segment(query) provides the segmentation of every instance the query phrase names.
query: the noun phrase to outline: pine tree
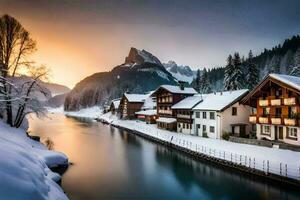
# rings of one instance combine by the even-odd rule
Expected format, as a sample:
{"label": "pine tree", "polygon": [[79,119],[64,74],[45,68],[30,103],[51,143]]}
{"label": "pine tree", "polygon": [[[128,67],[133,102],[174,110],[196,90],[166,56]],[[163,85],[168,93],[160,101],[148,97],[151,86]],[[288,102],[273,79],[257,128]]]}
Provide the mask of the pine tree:
{"label": "pine tree", "polygon": [[197,71],[195,82],[195,88],[198,93],[200,93],[201,81],[201,76],[199,68]]}
{"label": "pine tree", "polygon": [[248,89],[252,89],[258,84],[259,80],[259,72],[260,72],[256,64],[253,63],[253,55],[251,49],[248,55],[247,64],[246,63],[248,73],[246,77],[247,83],[247,87]]}
{"label": "pine tree", "polygon": [[205,67],[201,76],[200,83],[200,91],[198,91],[202,94],[209,93],[211,92],[211,85],[209,80],[208,73]]}
{"label": "pine tree", "polygon": [[239,53],[236,52],[234,55],[233,62],[234,68],[233,73],[234,71],[233,75],[232,90],[235,90],[242,89],[244,85],[245,79],[243,78],[245,78],[241,68],[241,59]]}
{"label": "pine tree", "polygon": [[294,55],[293,62],[293,67],[291,71],[290,75],[296,76],[300,76],[300,46],[296,51]]}
{"label": "pine tree", "polygon": [[224,89],[227,90],[233,90],[234,74],[234,68],[233,59],[231,55],[229,55],[227,59],[227,64],[225,69],[224,80]]}

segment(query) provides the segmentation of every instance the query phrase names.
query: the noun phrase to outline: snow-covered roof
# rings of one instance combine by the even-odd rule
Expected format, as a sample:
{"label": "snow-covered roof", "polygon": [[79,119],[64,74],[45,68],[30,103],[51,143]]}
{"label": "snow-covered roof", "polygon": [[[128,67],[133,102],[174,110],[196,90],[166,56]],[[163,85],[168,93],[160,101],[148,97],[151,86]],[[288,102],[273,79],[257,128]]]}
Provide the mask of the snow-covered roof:
{"label": "snow-covered roof", "polygon": [[165,123],[173,123],[177,121],[176,118],[170,118],[160,117],[155,121]]}
{"label": "snow-covered roof", "polygon": [[154,93],[160,89],[161,88],[163,88],[167,90],[172,93],[177,94],[197,94],[196,90],[194,88],[188,87],[184,87],[183,90],[179,87],[181,86],[167,85],[162,85],[160,86],[156,89]]}
{"label": "snow-covered roof", "polygon": [[203,96],[203,101],[193,108],[193,110],[211,110],[220,111],[222,110],[233,103],[237,101],[242,97],[248,92],[248,89],[241,89],[243,90],[227,91],[225,92],[211,93]]}
{"label": "snow-covered roof", "polygon": [[149,96],[147,97],[149,98],[146,98],[142,107],[142,109],[152,109],[156,107],[156,103],[154,102],[153,97]]}
{"label": "snow-covered roof", "polygon": [[116,109],[119,108],[120,102],[119,98],[118,100],[112,100],[112,103]]}
{"label": "snow-covered roof", "polygon": [[148,99],[149,94],[134,94],[124,93],[125,96],[129,102],[144,102],[147,97]]}
{"label": "snow-covered roof", "polygon": [[273,78],[288,85],[289,85],[294,88],[300,91],[300,77],[293,76],[280,74],[272,74],[268,75],[272,78]]}
{"label": "snow-covered roof", "polygon": [[194,95],[196,96],[191,96],[186,98],[182,100],[176,104],[172,106],[172,109],[191,109],[195,106],[202,101],[202,96],[200,95]]}
{"label": "snow-covered roof", "polygon": [[148,116],[155,115],[157,114],[157,110],[156,109],[154,110],[144,110],[136,112],[134,113],[140,115],[144,115]]}

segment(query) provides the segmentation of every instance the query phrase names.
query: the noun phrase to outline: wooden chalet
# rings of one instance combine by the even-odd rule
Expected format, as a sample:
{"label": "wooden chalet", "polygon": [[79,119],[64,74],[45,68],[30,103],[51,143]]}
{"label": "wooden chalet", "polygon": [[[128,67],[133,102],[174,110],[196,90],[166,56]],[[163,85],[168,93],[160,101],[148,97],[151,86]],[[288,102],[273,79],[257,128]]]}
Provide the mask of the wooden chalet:
{"label": "wooden chalet", "polygon": [[172,110],[172,106],[188,96],[192,96],[197,93],[193,88],[184,87],[184,86],[183,82],[182,84],[181,82],[179,86],[167,85],[162,85],[155,90],[152,94],[152,96],[156,97],[157,107],[157,113],[158,119],[156,120],[157,122],[158,128],[166,129],[171,130],[176,130],[177,125],[176,124],[177,120],[176,119],[176,114],[174,110]]}
{"label": "wooden chalet", "polygon": [[120,118],[125,119],[132,119],[136,118],[136,112],[140,111],[144,103],[146,98],[149,97],[149,94],[134,94],[124,93],[120,101],[119,109],[120,111]]}
{"label": "wooden chalet", "polygon": [[256,135],[258,139],[265,139],[275,141],[280,141],[291,144],[300,145],[300,119],[299,121],[300,113],[300,77],[277,74],[270,74],[265,78],[246,96],[242,99],[241,103],[249,105],[252,107],[252,113],[249,118],[250,121],[256,129]]}

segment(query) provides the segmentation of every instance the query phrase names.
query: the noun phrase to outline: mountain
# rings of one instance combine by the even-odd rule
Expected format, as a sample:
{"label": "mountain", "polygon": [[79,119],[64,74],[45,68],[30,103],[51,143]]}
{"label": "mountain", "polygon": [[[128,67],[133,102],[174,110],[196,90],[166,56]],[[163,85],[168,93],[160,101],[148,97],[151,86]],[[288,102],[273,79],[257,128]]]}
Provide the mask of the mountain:
{"label": "mountain", "polygon": [[52,97],[46,101],[46,105],[50,107],[59,107],[64,105],[65,99],[67,97],[68,93],[64,93],[62,94],[56,95]]}
{"label": "mountain", "polygon": [[75,110],[96,105],[103,105],[112,99],[121,97],[122,94],[126,91],[134,93],[144,93],[155,89],[162,84],[166,84],[177,85],[177,80],[165,68],[161,63],[159,59],[150,53],[144,50],[139,50],[132,47],[130,50],[128,55],[125,59],[124,63],[115,67],[109,72],[99,72],[87,77],[78,83],[76,85],[69,93],[66,98],[64,105],[65,110]]}
{"label": "mountain", "polygon": [[174,77],[178,80],[183,81],[190,83],[191,83],[196,75],[196,71],[192,71],[190,67],[188,66],[177,65],[176,62],[172,61],[167,62],[169,63],[163,63],[163,65],[172,75]]}
{"label": "mountain", "polygon": [[43,82],[43,86],[50,90],[50,91],[53,97],[54,96],[62,94],[67,93],[72,90],[66,86],[54,83],[49,83]]}

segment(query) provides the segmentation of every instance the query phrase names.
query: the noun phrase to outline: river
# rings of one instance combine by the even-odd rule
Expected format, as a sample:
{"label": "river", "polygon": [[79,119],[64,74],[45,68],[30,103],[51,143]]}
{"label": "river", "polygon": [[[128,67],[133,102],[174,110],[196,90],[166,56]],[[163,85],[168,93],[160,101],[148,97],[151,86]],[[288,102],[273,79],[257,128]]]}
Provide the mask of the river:
{"label": "river", "polygon": [[63,175],[62,180],[62,188],[70,199],[74,200],[113,199],[200,199],[204,200],[259,199],[282,199],[295,200],[300,198],[300,189],[288,187],[245,174],[204,161],[198,161],[185,154],[178,151],[150,141],[122,130],[101,123],[86,119],[67,117],[61,114],[50,114],[48,118],[40,119],[33,117],[29,120],[31,134],[40,136],[42,141],[49,137],[54,143],[54,149],[65,153],[73,163]]}

